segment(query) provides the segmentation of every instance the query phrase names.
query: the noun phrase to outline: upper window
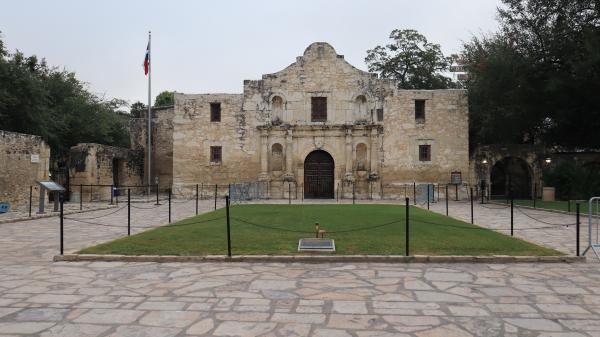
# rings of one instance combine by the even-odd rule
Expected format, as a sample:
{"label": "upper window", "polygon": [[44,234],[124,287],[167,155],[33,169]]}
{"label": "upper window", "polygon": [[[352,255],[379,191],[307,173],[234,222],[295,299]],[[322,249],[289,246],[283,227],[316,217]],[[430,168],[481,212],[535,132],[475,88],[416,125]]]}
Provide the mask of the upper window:
{"label": "upper window", "polygon": [[211,146],[210,149],[210,162],[213,163],[221,163],[222,161],[222,147],[220,146]]}
{"label": "upper window", "polygon": [[417,120],[424,121],[425,119],[425,100],[415,100],[415,119]]}
{"label": "upper window", "polygon": [[221,120],[221,103],[217,103],[210,103],[210,121],[213,122],[220,122]]}
{"label": "upper window", "polygon": [[431,161],[431,145],[419,145],[419,161]]}
{"label": "upper window", "polygon": [[311,97],[311,122],[323,122],[327,121],[327,97]]}
{"label": "upper window", "polygon": [[376,110],[377,116],[377,120],[379,121],[383,121],[383,108],[379,108],[377,109]]}

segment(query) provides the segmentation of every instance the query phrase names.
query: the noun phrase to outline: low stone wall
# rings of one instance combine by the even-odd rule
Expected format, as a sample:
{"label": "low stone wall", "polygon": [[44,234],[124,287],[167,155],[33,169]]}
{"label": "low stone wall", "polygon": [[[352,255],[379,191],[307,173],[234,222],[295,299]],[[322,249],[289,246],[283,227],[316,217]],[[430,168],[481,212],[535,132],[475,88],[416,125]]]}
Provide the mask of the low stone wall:
{"label": "low stone wall", "polygon": [[29,202],[30,185],[34,187],[33,194],[33,205],[37,203],[39,194],[36,180],[48,180],[49,176],[50,148],[42,138],[38,136],[0,130],[0,202],[7,202],[11,203],[12,207],[26,206]]}

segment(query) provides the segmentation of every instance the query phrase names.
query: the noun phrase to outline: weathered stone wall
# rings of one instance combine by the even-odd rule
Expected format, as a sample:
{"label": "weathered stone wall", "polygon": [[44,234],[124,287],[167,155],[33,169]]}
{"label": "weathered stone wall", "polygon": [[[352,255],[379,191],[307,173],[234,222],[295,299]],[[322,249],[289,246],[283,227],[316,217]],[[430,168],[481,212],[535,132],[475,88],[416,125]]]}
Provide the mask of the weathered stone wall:
{"label": "weathered stone wall", "polygon": [[11,203],[13,207],[27,206],[29,202],[29,196],[30,186],[34,186],[33,195],[33,205],[37,205],[39,194],[38,186],[35,180],[49,180],[50,148],[41,137],[37,136],[0,130],[0,201],[6,201]]}
{"label": "weathered stone wall", "polygon": [[[88,198],[92,200],[106,200],[110,198],[110,186],[137,186],[142,185],[143,166],[143,158],[142,154],[139,150],[135,150],[91,143],[81,143],[71,148],[69,157],[70,179],[72,195],[72,201],[78,201],[80,197],[80,190],[79,185],[84,185],[83,189],[84,201]],[[115,180],[113,172],[114,165],[117,165],[118,173]],[[87,185],[105,185],[103,186],[85,186]],[[133,192],[142,192],[137,190]]]}
{"label": "weathered stone wall", "polygon": [[[304,160],[314,150],[324,150],[332,156],[334,161],[334,184],[336,189],[348,182],[355,182],[358,196],[380,196],[382,185],[418,182],[449,183],[451,171],[460,171],[465,182],[471,179],[469,170],[467,97],[465,90],[398,90],[394,81],[380,79],[374,74],[362,71],[352,66],[327,43],[312,43],[295,62],[280,72],[264,75],[261,80],[245,80],[243,94],[176,95],[173,125],[173,182],[180,186],[201,182],[210,183],[224,183],[255,180],[270,181],[271,195],[287,197],[287,182],[293,182],[301,189],[304,182]],[[327,120],[320,122],[311,122],[311,102],[313,97],[327,97]],[[210,146],[223,146],[223,163],[217,165],[209,161]],[[210,102],[220,102],[222,107],[222,122],[210,122]],[[415,102],[418,98],[426,100],[426,119],[415,121]],[[418,154],[419,145],[432,145],[431,161],[425,162],[419,161]],[[347,197],[353,189],[346,187],[343,192]],[[382,110],[383,120],[378,119],[378,110]]]}
{"label": "weathered stone wall", "polygon": [[[152,108],[152,181],[153,185],[157,176],[159,183],[159,187],[163,190],[171,186],[173,175],[173,122],[175,109],[172,105],[167,107]],[[145,150],[147,146],[147,118],[131,118],[129,126],[132,148],[143,152],[144,158],[144,174],[143,183],[147,184],[147,151]]]}

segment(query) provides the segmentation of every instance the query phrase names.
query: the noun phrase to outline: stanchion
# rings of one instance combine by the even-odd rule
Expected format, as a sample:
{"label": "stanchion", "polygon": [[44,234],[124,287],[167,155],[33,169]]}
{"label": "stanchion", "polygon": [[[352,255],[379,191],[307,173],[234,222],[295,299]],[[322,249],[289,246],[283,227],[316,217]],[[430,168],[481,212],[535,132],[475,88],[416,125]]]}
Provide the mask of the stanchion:
{"label": "stanchion", "polygon": [[416,182],[413,182],[413,204],[416,205]]}
{"label": "stanchion", "polygon": [[217,198],[218,188],[218,184],[215,184],[214,199],[214,210],[216,210],[217,206]]}
{"label": "stanchion", "polygon": [[82,210],[82,206],[83,194],[83,186],[84,185],[80,184],[80,210]]}
{"label": "stanchion", "polygon": [[355,191],[355,183],[353,180],[352,184],[353,192],[352,190],[353,197],[352,195],[353,206],[355,203],[355,198],[356,200]]}
{"label": "stanchion", "polygon": [[172,191],[170,187],[169,186],[168,193],[168,222],[171,223],[171,195]]}
{"label": "stanchion", "polygon": [[471,206],[471,224],[475,223],[474,222],[474,218],[473,205],[473,189],[474,188],[470,187],[470,199],[471,203],[470,208]]}
{"label": "stanchion", "polygon": [[199,197],[199,187],[197,183],[196,186],[196,192],[195,209],[195,215],[198,215],[198,211]]}
{"label": "stanchion", "polygon": [[458,198],[458,184],[455,184],[455,201],[456,201],[460,200]]}
{"label": "stanchion", "polygon": [[154,205],[160,205],[159,200],[159,187],[157,183],[156,186],[156,204]]}
{"label": "stanchion", "polygon": [[289,182],[288,185],[288,204],[291,204],[291,182]]}
{"label": "stanchion", "polygon": [[427,184],[427,208],[429,211],[430,207],[430,195],[429,184]]}
{"label": "stanchion", "polygon": [[226,214],[227,234],[227,245],[228,257],[232,256],[231,250],[231,246],[230,227],[230,214],[229,209],[230,203],[229,196],[225,196],[226,202]]}
{"label": "stanchion", "polygon": [[116,198],[116,205],[120,204],[119,203],[119,194],[118,192],[117,194],[118,190],[116,185],[114,188],[115,198],[116,196],[115,200]]}
{"label": "stanchion", "polygon": [[514,226],[514,215],[513,211],[514,207],[514,200],[511,196],[510,201],[510,212],[511,230],[511,236],[513,236]]}
{"label": "stanchion", "polygon": [[440,187],[438,182],[437,187],[437,200],[439,203],[440,195]]}
{"label": "stanchion", "polygon": [[90,184],[90,204],[93,200],[93,192],[92,194],[93,190],[93,185]]}
{"label": "stanchion", "polygon": [[113,205],[113,196],[114,192],[113,185],[111,185],[110,188],[110,204]]}
{"label": "stanchion", "polygon": [[536,197],[537,187],[537,183],[534,183],[533,198],[533,207],[536,208],[536,203],[537,195]]}
{"label": "stanchion", "polygon": [[63,212],[64,197],[62,191],[59,195],[60,207],[60,255],[64,255],[64,210]]}
{"label": "stanchion", "polygon": [[449,203],[448,198],[448,186],[446,183],[445,190],[445,198],[446,212],[446,216],[450,215],[449,214],[448,209],[449,209],[448,204]]}
{"label": "stanchion", "polygon": [[131,202],[131,197],[130,190],[128,187],[127,194],[127,209],[128,207],[127,215],[128,221],[127,219],[128,227],[128,234],[126,235],[130,236],[131,232],[131,210],[130,206]]}
{"label": "stanchion", "polygon": [[568,203],[568,213],[572,212],[571,211],[571,201],[569,198]]}
{"label": "stanchion", "polygon": [[410,234],[409,227],[409,198],[405,198],[405,255],[408,256],[410,255],[409,242],[410,242],[409,238]]}
{"label": "stanchion", "polygon": [[576,204],[576,256],[580,256],[580,204],[578,201]]}
{"label": "stanchion", "polygon": [[340,190],[340,183],[338,183],[336,194],[337,200],[335,201],[339,202]]}
{"label": "stanchion", "polygon": [[484,201],[485,187],[484,189],[485,184],[482,184],[480,188],[481,198],[481,204],[483,204],[486,202]]}
{"label": "stanchion", "polygon": [[29,217],[31,217],[32,211],[32,198],[33,186],[30,185],[29,200]]}

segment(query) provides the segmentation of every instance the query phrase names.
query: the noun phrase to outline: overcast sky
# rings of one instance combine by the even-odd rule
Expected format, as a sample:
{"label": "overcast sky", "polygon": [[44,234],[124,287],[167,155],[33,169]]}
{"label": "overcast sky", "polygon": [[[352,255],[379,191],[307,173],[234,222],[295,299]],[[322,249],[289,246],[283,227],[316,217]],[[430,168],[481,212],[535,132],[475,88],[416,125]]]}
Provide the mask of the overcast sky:
{"label": "overcast sky", "polygon": [[27,55],[35,54],[46,59],[50,65],[62,67],[75,72],[80,80],[87,82],[91,91],[108,99],[114,97],[147,102],[147,82],[142,65],[146,47],[148,30],[152,30],[152,97],[165,89],[188,93],[241,93],[243,79],[260,79],[262,74],[276,72],[292,63],[312,41],[327,41],[355,67],[366,70],[364,61],[366,50],[388,41],[389,33],[395,28],[409,28],[418,30],[432,42],[439,43],[446,54],[460,51],[461,41],[467,40],[473,35],[497,30],[496,13],[499,0],[372,0],[284,1],[280,0],[198,1],[135,1],[113,0],[91,1],[2,1],[0,13],[0,31],[9,51],[20,50]]}

